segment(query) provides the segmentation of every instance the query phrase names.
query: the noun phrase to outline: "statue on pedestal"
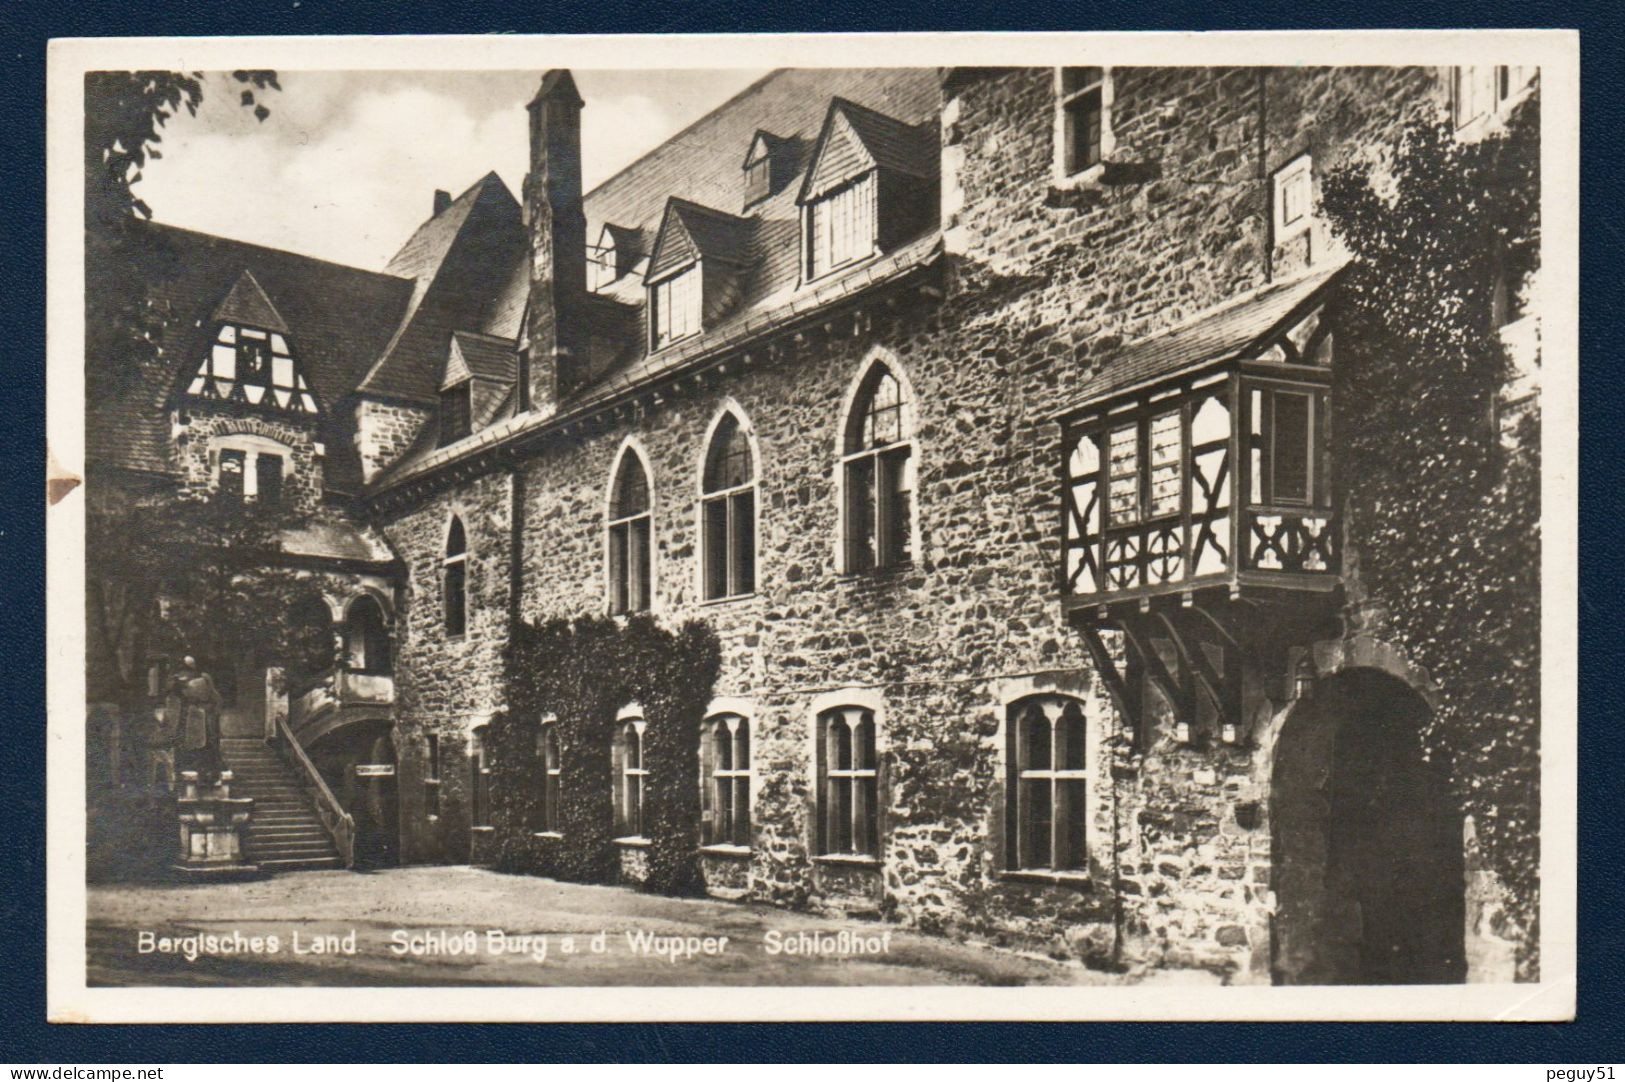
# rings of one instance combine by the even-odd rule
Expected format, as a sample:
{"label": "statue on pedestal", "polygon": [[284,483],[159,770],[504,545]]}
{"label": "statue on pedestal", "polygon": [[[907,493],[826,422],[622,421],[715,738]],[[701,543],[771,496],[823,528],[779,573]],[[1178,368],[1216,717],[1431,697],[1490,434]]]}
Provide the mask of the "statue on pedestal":
{"label": "statue on pedestal", "polygon": [[201,779],[217,778],[221,770],[220,747],[220,714],[222,699],[210,675],[199,670],[195,658],[186,656],[180,671],[172,678],[165,706],[165,714],[177,728],[179,741],[178,769],[195,771]]}

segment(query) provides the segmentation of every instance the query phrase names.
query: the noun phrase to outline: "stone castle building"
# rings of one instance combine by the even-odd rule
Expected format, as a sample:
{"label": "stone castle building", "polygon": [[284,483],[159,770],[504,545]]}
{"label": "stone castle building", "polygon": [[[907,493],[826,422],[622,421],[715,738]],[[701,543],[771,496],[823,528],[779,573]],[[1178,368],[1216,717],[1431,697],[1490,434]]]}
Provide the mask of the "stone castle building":
{"label": "stone castle building", "polygon": [[[701,744],[686,762],[650,761],[637,704],[626,704],[611,756],[622,878],[641,875],[643,785],[661,770],[690,775],[702,810],[701,866],[713,894],[851,914],[1131,966],[1209,969],[1241,983],[1510,979],[1517,934],[1489,920],[1497,895],[1435,773],[1410,747],[1440,690],[1369,618],[1340,529],[1336,467],[1327,454],[1335,306],[1343,256],[1315,208],[1320,179],[1350,156],[1381,156],[1410,117],[1453,112],[1465,137],[1491,128],[1537,85],[1524,69],[1086,68],[790,70],[773,73],[587,193],[579,172],[582,100],[568,71],[548,72],[529,106],[530,169],[518,198],[492,173],[458,196],[435,192],[432,213],[379,273],[162,226],[146,227],[174,262],[161,284],[173,381],[158,398],[91,404],[92,482],[232,486],[246,499],[291,501],[309,516],[283,550],[324,582],[348,664],[279,690],[250,659],[237,676],[229,732],[301,744],[351,819],[343,859],[480,864],[494,849],[485,725],[509,707],[503,656],[514,621],[602,613],[704,620],[723,643],[723,671]],[[561,753],[550,741],[534,784],[545,790]],[[1508,338],[1534,338],[1510,310]]]}

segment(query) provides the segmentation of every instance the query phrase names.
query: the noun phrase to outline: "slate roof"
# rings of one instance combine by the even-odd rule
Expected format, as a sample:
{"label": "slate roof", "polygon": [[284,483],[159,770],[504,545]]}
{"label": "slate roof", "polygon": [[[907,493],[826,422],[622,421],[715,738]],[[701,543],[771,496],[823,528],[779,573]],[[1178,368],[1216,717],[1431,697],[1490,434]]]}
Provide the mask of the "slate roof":
{"label": "slate roof", "polygon": [[[414,285],[402,277],[344,266],[302,255],[155,223],[136,225],[143,233],[141,263],[126,270],[153,283],[152,302],[166,316],[158,355],[163,371],[145,382],[148,392],[87,403],[87,455],[91,461],[162,473],[174,471],[165,405],[172,387],[206,356],[215,331],[213,315],[247,274],[289,327],[288,341],[324,411],[317,424],[327,450],[324,474],[330,490],[359,491],[359,466],[348,434],[350,419],[334,408],[353,388],[387,342],[406,309]],[[120,364],[121,358],[89,356],[86,364]]]}
{"label": "slate roof", "polygon": [[211,315],[214,322],[233,322],[288,335],[289,328],[268,298],[250,270],[245,270],[226,297]]}
{"label": "slate roof", "polygon": [[1126,345],[1110,357],[1085,387],[1081,410],[1115,394],[1171,376],[1230,360],[1243,360],[1253,356],[1301,310],[1319,299],[1343,266],[1339,263],[1320,268],[1300,277],[1271,284],[1233,298],[1174,327]]}
{"label": "slate roof", "polygon": [[564,402],[556,414],[527,413],[514,415],[449,446],[437,447],[432,439],[422,439],[376,479],[371,490],[379,491],[529,431],[555,426],[632,390],[696,366],[743,345],[756,336],[813,315],[846,298],[875,287],[900,280],[937,262],[942,253],[941,238],[933,234],[915,241],[882,258],[780,294],[736,314],[720,324],[667,349],[637,356],[631,363],[594,382],[577,397]]}
{"label": "slate roof", "polygon": [[395,555],[385,540],[373,530],[337,515],[325,515],[312,518],[283,530],[278,537],[282,551],[290,555],[380,564],[395,562]]}
{"label": "slate roof", "polygon": [[752,229],[749,220],[675,197],[669,201],[646,275],[653,278],[675,267],[687,264],[697,257],[743,266],[750,261],[752,248]]}
{"label": "slate roof", "polygon": [[[909,124],[837,96],[831,104],[826,122],[812,151],[811,158],[821,166],[832,141],[849,133],[857,142],[869,165],[914,177],[929,179],[935,177],[938,167],[938,147],[934,129],[921,125]],[[814,166],[805,179],[799,198],[804,201],[849,178],[851,174],[830,176],[827,170]],[[842,166],[836,165],[836,174],[846,173]]]}
{"label": "slate roof", "polygon": [[462,331],[453,333],[453,340],[470,374],[474,378],[503,383],[513,383],[517,378],[517,355],[515,351],[515,343],[511,340]]}
{"label": "slate roof", "polygon": [[471,186],[445,209],[425,222],[389,262],[385,272],[416,280],[410,305],[390,341],[357,388],[363,394],[430,405],[435,402],[452,331],[485,327],[494,308],[511,306],[510,286],[519,264],[524,264],[526,240],[518,202],[493,171]]}

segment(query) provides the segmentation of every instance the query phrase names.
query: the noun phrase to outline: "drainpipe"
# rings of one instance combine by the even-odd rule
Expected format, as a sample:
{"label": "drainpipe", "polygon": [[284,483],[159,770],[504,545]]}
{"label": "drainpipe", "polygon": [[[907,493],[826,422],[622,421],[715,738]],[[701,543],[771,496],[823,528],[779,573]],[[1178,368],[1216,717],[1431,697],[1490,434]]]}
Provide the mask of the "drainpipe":
{"label": "drainpipe", "polygon": [[1257,176],[1264,205],[1262,240],[1262,268],[1264,281],[1267,285],[1273,281],[1273,248],[1272,210],[1269,196],[1267,162],[1267,124],[1268,120],[1267,97],[1267,67],[1260,66],[1257,70],[1258,125],[1256,154],[1257,158]]}

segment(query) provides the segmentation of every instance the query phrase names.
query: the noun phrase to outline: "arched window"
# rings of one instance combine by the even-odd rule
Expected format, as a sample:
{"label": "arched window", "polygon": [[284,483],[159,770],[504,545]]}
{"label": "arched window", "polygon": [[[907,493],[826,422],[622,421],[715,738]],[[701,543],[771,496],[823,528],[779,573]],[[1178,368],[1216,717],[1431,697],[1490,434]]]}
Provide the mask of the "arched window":
{"label": "arched window", "polygon": [[644,838],[644,798],[648,772],[643,749],[645,723],[641,718],[626,719],[618,725],[612,753],[615,781],[614,806],[617,836],[625,838]]}
{"label": "arched window", "polygon": [[874,712],[860,707],[838,707],[819,714],[817,757],[819,808],[817,827],[817,849],[821,855],[844,855],[879,856],[878,806],[878,765]]}
{"label": "arched window", "polygon": [[491,769],[490,754],[486,738],[487,729],[482,726],[471,733],[469,749],[471,779],[471,825],[476,828],[491,826]]}
{"label": "arched window", "polygon": [[466,632],[467,624],[466,598],[467,574],[467,550],[465,530],[459,517],[453,517],[448,533],[443,568],[444,619],[446,634],[450,636],[461,636]]}
{"label": "arched window", "polygon": [[844,491],[843,522],[844,571],[850,573],[905,564],[912,558],[912,518],[911,407],[900,381],[885,364],[875,363],[860,386],[846,424],[842,467]]}
{"label": "arched window", "polygon": [[560,829],[560,818],[559,807],[562,766],[558,722],[551,719],[542,724],[539,736],[539,755],[542,767],[542,799],[540,808],[541,818],[539,830],[546,833],[558,833]]}
{"label": "arched window", "polygon": [[370,595],[363,595],[351,604],[346,614],[345,631],[346,667],[353,672],[372,674],[386,674],[391,672],[391,652],[388,626],[380,603]]}
{"label": "arched window", "polygon": [[1057,872],[1087,872],[1088,864],[1086,844],[1087,808],[1087,726],[1081,703],[1067,696],[1044,695],[1025,698],[1010,706],[1007,719],[1009,781],[1007,827],[1007,865],[1013,870],[1037,870]]}
{"label": "arched window", "polygon": [[613,480],[608,521],[608,572],[611,612],[617,614],[647,611],[651,604],[651,504],[649,476],[640,457],[631,447],[624,449]]}
{"label": "arched window", "polygon": [[749,594],[755,591],[756,538],[755,523],[756,483],[754,458],[748,437],[736,415],[725,413],[715,428],[707,450],[702,487],[704,598],[710,600]]}
{"label": "arched window", "polygon": [[702,808],[702,840],[705,845],[727,845],[747,847],[751,844],[750,778],[751,770],[750,728],[747,718],[733,714],[721,714],[706,720],[701,730]]}

